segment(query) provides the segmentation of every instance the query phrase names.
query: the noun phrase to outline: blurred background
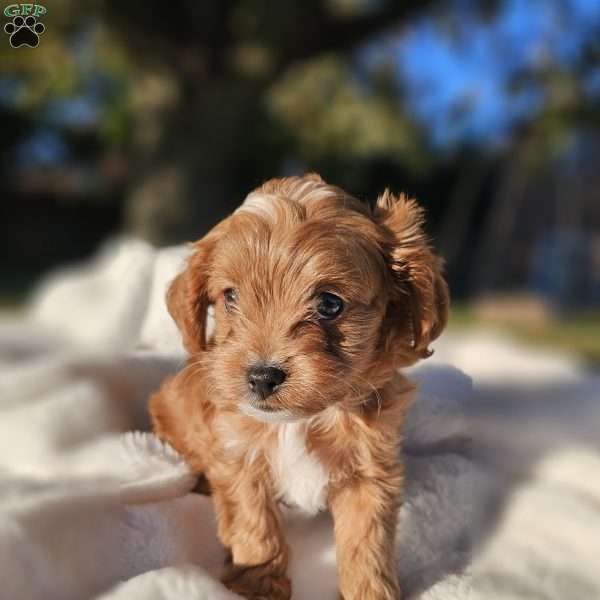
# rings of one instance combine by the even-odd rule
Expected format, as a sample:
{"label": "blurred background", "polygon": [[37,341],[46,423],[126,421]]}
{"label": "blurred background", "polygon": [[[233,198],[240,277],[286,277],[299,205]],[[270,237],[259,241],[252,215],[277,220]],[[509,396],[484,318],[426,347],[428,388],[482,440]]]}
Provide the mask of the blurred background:
{"label": "blurred background", "polygon": [[[156,252],[143,241],[161,248],[199,238],[267,178],[313,171],[370,203],[387,187],[416,196],[427,209],[429,232],[445,262],[453,300],[449,331],[435,345],[435,355],[424,367],[448,362],[474,378],[454,399],[445,379],[432,397],[445,399],[431,416],[424,401],[427,429],[439,434],[438,467],[408,474],[408,506],[438,507],[415,516],[412,533],[418,551],[402,564],[411,577],[402,580],[409,599],[432,587],[432,598],[596,600],[600,597],[600,479],[600,389],[600,0],[45,0],[44,31],[36,48],[11,48],[9,36],[0,30],[0,466],[3,491],[29,489],[26,504],[73,471],[85,485],[92,467],[114,476],[121,431],[148,430],[147,398],[165,376],[179,367],[180,343],[164,307],[164,289],[185,253],[179,248]],[[65,526],[52,515],[52,528],[35,516],[31,545],[16,544],[12,524],[0,537],[0,555],[23,563],[8,563],[6,580],[34,586],[45,574],[66,572],[57,562],[56,540],[65,539],[67,562],[79,557],[94,569],[89,589],[76,596],[71,575],[56,599],[87,597],[151,567],[145,561],[128,572],[97,570],[97,556],[120,555],[116,552],[71,552],[72,542],[94,519]],[[471,564],[470,551],[482,548],[473,571],[473,595],[437,591]],[[58,267],[81,262],[90,266],[48,279],[46,288],[37,284]],[[6,474],[33,474],[45,484],[24,487]],[[47,581],[32,595],[14,592],[11,597],[49,598]],[[433,527],[429,538],[421,528],[439,518],[453,527]],[[3,29],[16,5],[2,4]],[[49,567],[30,565],[41,554]],[[23,310],[33,288],[38,299]],[[6,510],[0,493],[0,522]]]}
{"label": "blurred background", "polygon": [[239,204],[248,191],[269,177],[313,171],[370,202],[386,187],[415,195],[428,210],[428,228],[444,259],[454,300],[452,326],[459,329],[489,323],[534,343],[567,348],[592,369],[600,364],[600,2],[593,0],[359,0],[115,1],[47,0],[46,29],[37,48],[11,48],[7,34],[0,41],[0,307],[10,311],[17,309],[40,276],[58,265],[83,260],[107,239],[126,232],[160,246],[196,239]]}

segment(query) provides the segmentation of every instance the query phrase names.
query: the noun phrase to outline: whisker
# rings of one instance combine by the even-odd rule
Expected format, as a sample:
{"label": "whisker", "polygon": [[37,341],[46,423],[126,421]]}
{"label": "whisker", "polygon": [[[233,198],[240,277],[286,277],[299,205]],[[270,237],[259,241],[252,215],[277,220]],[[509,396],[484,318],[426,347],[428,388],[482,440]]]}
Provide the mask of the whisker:
{"label": "whisker", "polygon": [[[379,391],[370,381],[363,377],[355,374],[354,376],[363,381],[372,389],[377,402],[378,408],[377,417],[380,418],[383,400]],[[361,398],[360,389],[354,387],[348,382],[340,378],[336,380],[344,384],[356,393],[357,398],[358,402],[358,407],[365,405],[364,398]]]}

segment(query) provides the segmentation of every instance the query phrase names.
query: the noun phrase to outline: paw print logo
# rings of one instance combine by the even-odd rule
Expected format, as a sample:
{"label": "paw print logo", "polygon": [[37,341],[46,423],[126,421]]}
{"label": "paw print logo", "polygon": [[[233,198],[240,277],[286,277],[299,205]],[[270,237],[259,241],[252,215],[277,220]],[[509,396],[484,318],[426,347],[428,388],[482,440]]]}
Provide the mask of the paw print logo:
{"label": "paw print logo", "polygon": [[4,28],[5,32],[10,35],[10,43],[13,48],[17,48],[23,46],[27,46],[33,48],[37,47],[39,43],[39,36],[43,34],[45,30],[45,26],[34,17],[30,15],[25,18],[21,16],[15,16],[12,21],[6,24]]}

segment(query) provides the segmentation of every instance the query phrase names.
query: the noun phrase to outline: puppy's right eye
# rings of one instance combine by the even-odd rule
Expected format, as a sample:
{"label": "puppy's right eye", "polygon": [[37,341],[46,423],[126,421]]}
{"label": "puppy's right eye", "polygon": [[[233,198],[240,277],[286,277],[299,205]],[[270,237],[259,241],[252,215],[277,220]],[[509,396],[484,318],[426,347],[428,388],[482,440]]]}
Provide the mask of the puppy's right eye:
{"label": "puppy's right eye", "polygon": [[228,310],[236,303],[238,299],[238,295],[237,291],[233,288],[227,288],[223,293],[224,300],[225,304],[225,308]]}
{"label": "puppy's right eye", "polygon": [[326,320],[333,320],[343,311],[344,305],[343,300],[335,294],[326,292],[319,295],[317,302],[317,312],[320,318]]}

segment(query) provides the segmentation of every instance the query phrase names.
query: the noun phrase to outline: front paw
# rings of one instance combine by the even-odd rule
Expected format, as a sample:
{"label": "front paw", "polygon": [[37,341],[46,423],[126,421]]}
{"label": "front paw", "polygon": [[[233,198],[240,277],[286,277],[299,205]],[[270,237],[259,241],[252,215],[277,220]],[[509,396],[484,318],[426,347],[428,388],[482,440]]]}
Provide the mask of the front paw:
{"label": "front paw", "polygon": [[386,583],[370,580],[363,585],[358,586],[344,593],[340,590],[339,600],[402,600],[404,597],[400,591],[398,585],[393,580]]}
{"label": "front paw", "polygon": [[[394,596],[392,596],[393,600],[403,600],[404,598],[400,591],[396,591]],[[338,600],[347,600],[341,593],[338,598],[340,599]],[[384,600],[386,600],[391,597],[387,595],[383,596],[380,597]],[[379,596],[373,596],[373,598],[379,598]]]}
{"label": "front paw", "polygon": [[[393,598],[393,600],[403,600],[404,598],[400,591],[398,591],[394,592],[395,595],[390,597],[389,595],[379,596],[372,596],[372,598],[380,598],[383,600],[388,600],[389,598]],[[340,599],[338,600],[347,600],[341,593],[338,598]]]}
{"label": "front paw", "polygon": [[290,600],[291,596],[291,584],[289,579],[284,575],[277,574],[269,571],[266,566],[262,565],[253,567],[243,567],[231,565],[227,570],[221,580],[226,587],[231,591],[249,600]]}

